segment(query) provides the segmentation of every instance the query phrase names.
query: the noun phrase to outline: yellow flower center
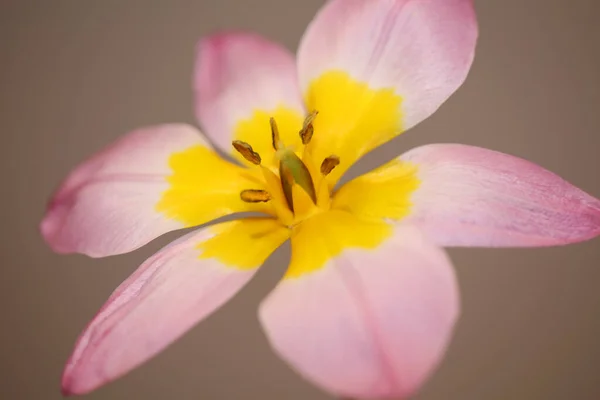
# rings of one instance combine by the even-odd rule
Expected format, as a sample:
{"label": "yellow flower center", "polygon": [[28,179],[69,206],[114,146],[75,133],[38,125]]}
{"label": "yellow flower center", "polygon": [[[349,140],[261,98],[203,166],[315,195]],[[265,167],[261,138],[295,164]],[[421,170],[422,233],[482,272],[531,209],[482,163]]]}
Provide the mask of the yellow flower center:
{"label": "yellow flower center", "polygon": [[246,166],[236,165],[221,157],[205,142],[174,153],[168,160],[173,173],[167,179],[165,189],[156,205],[157,211],[187,227],[198,226],[220,217],[236,213],[257,212],[267,217],[247,218],[216,224],[207,229],[211,237],[198,243],[199,257],[216,259],[228,267],[247,270],[258,268],[273,250],[287,239],[291,240],[292,255],[286,278],[296,278],[320,269],[347,249],[358,248],[369,250],[375,249],[393,233],[392,223],[410,215],[413,194],[419,185],[418,166],[396,159],[333,190],[343,173],[363,155],[402,132],[403,122],[401,110],[402,98],[391,88],[372,87],[342,71],[328,71],[311,83],[305,94],[305,105],[310,110],[320,110],[305,117],[297,110],[281,105],[268,110],[257,108],[243,118],[238,118],[232,128],[234,157]]}
{"label": "yellow flower center", "polygon": [[304,220],[330,208],[331,200],[331,193],[325,177],[340,163],[340,158],[333,154],[319,161],[313,159],[308,145],[313,137],[314,131],[313,122],[317,115],[316,110],[306,117],[299,132],[302,148],[297,150],[292,146],[288,146],[282,141],[276,120],[270,117],[271,137],[271,143],[275,153],[276,161],[273,166],[266,166],[262,164],[262,158],[253,148],[251,144],[238,140],[232,142],[233,146],[245,160],[261,168],[264,177],[266,189],[260,189],[250,188],[242,190],[239,197],[244,201],[249,203],[270,202],[280,221],[288,227],[293,227]]}

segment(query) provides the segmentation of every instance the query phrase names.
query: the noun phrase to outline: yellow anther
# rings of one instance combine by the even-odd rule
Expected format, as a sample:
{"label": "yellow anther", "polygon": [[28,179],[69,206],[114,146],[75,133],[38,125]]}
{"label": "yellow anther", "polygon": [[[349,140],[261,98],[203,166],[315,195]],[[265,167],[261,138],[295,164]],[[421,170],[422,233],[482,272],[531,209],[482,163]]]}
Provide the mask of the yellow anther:
{"label": "yellow anther", "polygon": [[320,167],[320,170],[322,174],[326,176],[327,175],[338,165],[339,165],[340,161],[339,157],[335,155],[331,155],[326,158],[323,161]]}
{"label": "yellow anther", "polygon": [[303,126],[299,133],[300,137],[304,146],[310,142],[314,133],[314,129],[312,124],[314,120],[318,113],[317,111],[313,111],[304,119]]}
{"label": "yellow anther", "polygon": [[239,140],[235,140],[231,143],[237,151],[248,161],[256,165],[261,165],[261,158],[259,154],[253,151],[252,146],[247,143]]}
{"label": "yellow anther", "polygon": [[268,192],[264,190],[248,189],[249,190],[244,190],[240,193],[240,197],[242,201],[250,203],[267,202],[271,200],[271,196]]}

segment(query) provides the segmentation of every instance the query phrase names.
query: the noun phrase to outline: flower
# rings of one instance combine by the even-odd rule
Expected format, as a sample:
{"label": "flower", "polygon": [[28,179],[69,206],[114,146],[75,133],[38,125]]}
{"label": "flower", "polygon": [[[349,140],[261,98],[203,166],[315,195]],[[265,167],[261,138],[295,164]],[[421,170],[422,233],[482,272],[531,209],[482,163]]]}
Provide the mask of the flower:
{"label": "flower", "polygon": [[297,63],[285,49],[252,33],[225,33],[201,40],[195,82],[198,118],[208,137],[219,148],[237,158],[243,167],[220,157],[197,129],[179,123],[136,130],[76,168],[57,191],[40,226],[44,237],[54,251],[99,257],[129,252],[170,230],[201,225],[222,216],[251,211],[265,215],[219,223],[191,232],[146,260],[112,295],[81,335],[63,374],[64,393],[84,394],[122,375],[149,359],[234,295],[277,247],[290,238],[292,251],[290,265],[282,281],[260,306],[259,318],[274,350],[307,380],[336,395],[358,398],[403,397],[416,391],[442,358],[460,309],[456,277],[442,246],[551,246],[587,240],[600,233],[600,201],[535,164],[505,154],[465,145],[438,144],[419,147],[337,189],[339,178],[361,156],[430,116],[463,82],[473,61],[478,29],[470,0],[329,0],[308,27],[299,48]]}

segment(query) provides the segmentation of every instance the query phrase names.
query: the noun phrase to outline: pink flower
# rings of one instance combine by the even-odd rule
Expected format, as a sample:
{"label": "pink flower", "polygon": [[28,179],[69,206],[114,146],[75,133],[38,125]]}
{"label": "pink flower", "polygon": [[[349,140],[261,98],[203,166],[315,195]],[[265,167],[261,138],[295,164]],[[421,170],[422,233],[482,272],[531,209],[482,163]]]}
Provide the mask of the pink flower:
{"label": "pink flower", "polygon": [[292,255],[286,276],[260,306],[259,317],[273,349],[303,377],[334,395],[361,398],[405,397],[416,391],[442,358],[460,310],[456,277],[442,246],[550,246],[592,239],[600,233],[600,201],[533,163],[497,152],[459,144],[437,144],[418,147],[377,169],[336,188],[340,176],[363,155],[430,116],[465,80],[473,59],[477,36],[476,20],[471,0],[330,0],[310,23],[298,50],[297,60],[281,46],[249,33],[226,33],[205,38],[199,45],[195,83],[197,116],[212,144],[236,158],[243,167],[219,157],[203,134],[189,125],[173,124],[138,129],[75,168],[56,193],[40,226],[44,237],[55,251],[100,257],[132,251],[167,231],[204,224],[225,215],[253,211],[265,215],[220,223],[191,232],[152,256],[116,290],[81,335],[63,374],[64,393],[83,394],[119,377],[149,359],[233,296],[254,274],[267,257],[286,240],[291,239]]}

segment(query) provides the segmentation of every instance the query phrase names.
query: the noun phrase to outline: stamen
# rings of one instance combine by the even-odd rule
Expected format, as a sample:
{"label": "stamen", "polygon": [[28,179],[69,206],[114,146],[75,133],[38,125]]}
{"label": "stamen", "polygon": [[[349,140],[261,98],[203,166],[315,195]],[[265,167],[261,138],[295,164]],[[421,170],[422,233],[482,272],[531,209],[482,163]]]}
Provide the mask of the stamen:
{"label": "stamen", "polygon": [[326,158],[323,161],[320,168],[321,173],[326,176],[327,175],[338,165],[340,164],[340,160],[338,156],[334,155],[331,155]]}
{"label": "stamen", "polygon": [[240,193],[240,197],[242,201],[250,203],[267,202],[271,199],[271,195],[267,191],[263,190],[251,189],[247,189],[249,190],[244,190]]}
{"label": "stamen", "polygon": [[307,145],[311,141],[314,131],[312,123],[319,112],[313,111],[304,119],[303,126],[299,133],[303,145]]}
{"label": "stamen", "polygon": [[270,124],[272,136],[272,145],[275,150],[281,149],[284,146],[281,142],[278,128],[275,120],[272,116],[270,119]]}
{"label": "stamen", "polygon": [[253,151],[252,146],[247,143],[239,140],[235,140],[231,143],[237,151],[248,161],[256,165],[261,165],[261,158],[259,154]]}

